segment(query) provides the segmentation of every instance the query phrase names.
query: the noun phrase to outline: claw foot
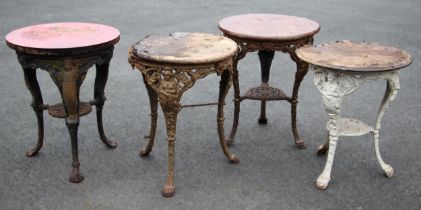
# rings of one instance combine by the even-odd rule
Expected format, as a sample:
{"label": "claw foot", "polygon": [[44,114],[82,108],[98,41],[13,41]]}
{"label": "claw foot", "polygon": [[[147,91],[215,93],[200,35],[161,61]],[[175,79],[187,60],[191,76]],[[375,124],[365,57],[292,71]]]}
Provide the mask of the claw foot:
{"label": "claw foot", "polygon": [[175,193],[175,187],[174,185],[166,184],[165,184],[162,191],[162,196],[167,197],[172,197]]}
{"label": "claw foot", "polygon": [[32,157],[36,155],[37,153],[38,155],[39,150],[37,149],[31,149],[29,150],[24,154],[28,157]]}
{"label": "claw foot", "polygon": [[84,176],[81,175],[79,171],[73,171],[70,177],[69,176],[69,181],[73,183],[79,183],[83,181],[84,180]]}
{"label": "claw foot", "polygon": [[319,176],[316,182],[316,187],[321,190],[325,190],[328,186],[328,184],[330,180],[330,178],[329,177],[325,177]]}
{"label": "claw foot", "polygon": [[329,148],[327,146],[326,148],[324,144],[321,145],[319,145],[317,149],[317,155],[325,155],[327,152]]}
{"label": "claw foot", "polygon": [[236,155],[232,154],[231,154],[229,158],[229,159],[231,162],[232,163],[238,164],[239,163],[239,159]]}
{"label": "claw foot", "polygon": [[104,142],[106,145],[106,146],[112,149],[116,148],[118,145],[116,142],[116,141],[107,140]]}
{"label": "claw foot", "polygon": [[299,140],[295,141],[295,146],[299,149],[305,149],[306,147],[306,146],[303,140],[301,139],[297,139]]}
{"label": "claw foot", "polygon": [[393,176],[394,172],[393,168],[389,165],[385,165],[387,166],[383,168],[385,173],[388,178],[389,176],[389,178]]}
{"label": "claw foot", "polygon": [[151,151],[152,150],[148,150],[148,151],[144,149],[141,149],[139,153],[139,156],[143,157],[148,156]]}

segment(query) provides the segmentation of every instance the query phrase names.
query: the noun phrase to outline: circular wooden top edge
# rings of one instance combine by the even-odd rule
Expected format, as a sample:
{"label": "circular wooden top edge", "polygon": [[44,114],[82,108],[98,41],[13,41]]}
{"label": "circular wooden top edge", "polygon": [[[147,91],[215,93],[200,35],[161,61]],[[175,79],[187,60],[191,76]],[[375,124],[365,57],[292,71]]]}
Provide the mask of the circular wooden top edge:
{"label": "circular wooden top edge", "polygon": [[[314,66],[329,69],[334,71],[345,72],[366,73],[373,72],[384,72],[398,70],[404,68],[408,66],[412,63],[412,59],[408,61],[410,62],[401,65],[397,65],[390,68],[366,68],[363,70],[359,68],[353,68],[341,66],[337,66],[321,65],[310,63],[309,64]],[[302,60],[304,61],[308,63],[308,62],[303,59]]]}
{"label": "circular wooden top edge", "polygon": [[[63,51],[67,51],[85,49],[93,47],[94,48],[97,46],[102,46],[102,48],[107,48],[103,45],[107,45],[111,46],[117,43],[120,39],[120,35],[121,35],[120,31],[116,28],[112,26],[98,23],[86,22],[74,22],[71,21],[67,22],[52,22],[33,25],[26,26],[18,28],[7,33],[5,37],[4,38],[8,47],[15,50],[23,52],[27,51],[31,52],[32,51],[38,51],[40,52],[45,51],[58,52]],[[116,37],[106,42],[78,47],[58,48],[47,47],[45,48],[38,48],[32,47],[22,46],[16,43],[14,43],[8,40],[8,37],[16,31],[38,26],[48,25],[52,25],[54,24],[80,24],[95,25],[112,29],[116,32]]]}
{"label": "circular wooden top edge", "polygon": [[[173,64],[178,65],[203,65],[215,63],[223,61],[230,57],[234,56],[238,49],[238,47],[236,43],[232,40],[228,38],[221,35],[208,33],[198,32],[173,32],[168,35],[152,34],[146,36],[131,46],[129,49],[133,55],[134,56],[139,60],[146,61],[144,62],[151,63],[151,62],[165,65],[169,65]],[[213,59],[203,60],[194,61],[190,60],[186,60],[176,59],[166,58],[166,60],[160,60],[151,56],[145,56],[142,54],[138,54],[136,49],[135,46],[141,43],[141,42],[149,37],[153,36],[158,37],[163,37],[170,36],[175,33],[180,33],[197,34],[201,34],[217,36],[221,37],[233,43],[233,46],[235,46],[235,50],[225,56],[219,57]]]}
{"label": "circular wooden top edge", "polygon": [[[392,46],[381,44],[382,43],[363,41],[357,41],[341,40],[337,40],[339,41],[328,42],[317,45],[306,45],[297,49],[296,54],[299,58],[305,62],[310,64],[311,65],[319,67],[326,68],[336,71],[358,72],[364,73],[375,72],[383,72],[396,70],[404,68],[410,65],[413,61],[413,57],[405,50]],[[407,61],[398,65],[394,65],[389,67],[385,67],[363,68],[359,68],[343,66],[339,66],[329,65],[325,63],[322,63],[314,62],[310,60],[301,54],[302,49],[309,48],[317,46],[324,44],[329,44],[334,43],[337,42],[343,42],[364,43],[375,44],[390,47],[397,49],[398,49],[403,53],[407,55]]]}
{"label": "circular wooden top edge", "polygon": [[[292,15],[288,15],[269,13],[249,13],[247,14],[235,15],[226,17],[222,19],[218,22],[218,29],[223,32],[223,33],[233,37],[234,38],[250,40],[269,41],[288,41],[304,39],[313,36],[319,32],[321,28],[320,24],[315,21],[312,20],[305,17],[301,17]],[[246,16],[249,15],[269,15],[286,16],[303,19],[305,19],[318,25],[317,29],[316,30],[301,34],[297,36],[275,37],[260,37],[234,33],[225,29],[221,27],[221,22],[226,19],[229,18],[237,17],[242,16]]]}
{"label": "circular wooden top edge", "polygon": [[110,41],[95,45],[79,47],[75,48],[62,48],[58,49],[50,48],[36,48],[24,47],[11,43],[6,40],[6,43],[8,47],[16,51],[17,52],[29,54],[40,55],[76,55],[81,53],[92,52],[105,49],[113,46],[120,41],[120,36],[119,36],[114,39]]}
{"label": "circular wooden top edge", "polygon": [[262,37],[258,37],[242,35],[234,34],[221,28],[218,26],[219,29],[225,34],[234,39],[243,40],[259,41],[270,42],[279,42],[292,41],[305,39],[311,37],[312,37],[320,31],[321,27],[319,26],[317,30],[313,32],[306,33],[299,36],[284,37],[280,38],[274,37],[266,37],[268,38]]}

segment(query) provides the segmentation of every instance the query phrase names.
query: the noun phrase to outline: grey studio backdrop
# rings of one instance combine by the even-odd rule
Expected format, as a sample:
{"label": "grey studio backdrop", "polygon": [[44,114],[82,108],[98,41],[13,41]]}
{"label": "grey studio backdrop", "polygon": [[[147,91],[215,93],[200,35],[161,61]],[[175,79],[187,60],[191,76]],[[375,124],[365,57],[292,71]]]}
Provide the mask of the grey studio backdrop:
{"label": "grey studio backdrop", "polygon": [[[105,90],[107,99],[104,109],[104,125],[107,136],[117,140],[119,145],[115,150],[107,149],[100,141],[97,133],[95,113],[82,117],[79,129],[79,155],[85,180],[79,184],[71,184],[67,179],[70,172],[71,158],[69,135],[63,119],[54,119],[45,113],[45,144],[39,155],[33,158],[25,157],[25,151],[35,145],[37,128],[35,115],[30,105],[32,99],[24,84],[23,74],[14,52],[7,47],[4,41],[0,46],[0,110],[0,209],[244,209],[421,209],[421,164],[418,160],[421,154],[420,132],[420,96],[421,0],[397,1],[393,0],[349,1],[340,0],[300,1],[287,0],[175,1],[156,0],[152,1],[111,1],[107,0],[81,1],[41,1],[1,0],[0,5],[0,36],[4,37],[10,30],[29,25],[50,22],[70,21],[93,22],[111,25],[121,30],[121,41],[116,45],[107,86]],[[145,144],[149,129],[149,104],[140,73],[132,70],[127,61],[127,48],[148,34],[166,34],[177,31],[218,33],[217,22],[224,17],[244,13],[276,13],[306,17],[319,23],[322,29],[315,37],[315,44],[342,39],[378,42],[406,49],[413,57],[414,63],[400,72],[401,90],[382,120],[381,145],[382,157],[395,168],[395,176],[390,179],[385,177],[376,160],[371,136],[341,137],[338,144],[330,185],[326,191],[316,190],[314,183],[325,164],[325,156],[316,156],[316,148],[326,137],[325,125],[327,118],[320,95],[312,83],[313,72],[309,72],[301,84],[298,108],[298,128],[307,145],[307,149],[301,150],[294,148],[290,126],[290,105],[285,102],[268,102],[268,123],[263,126],[256,124],[261,103],[247,100],[241,104],[240,122],[235,143],[231,149],[240,157],[240,165],[229,164],[220,149],[216,127],[216,106],[200,107],[183,110],[179,115],[177,129],[176,177],[177,194],[171,198],[164,198],[159,194],[166,177],[167,149],[165,126],[162,112],[159,112],[156,146],[148,158],[139,158],[138,151]],[[385,87],[385,82],[368,82],[354,94],[346,98],[342,108],[343,115],[360,119],[373,125]],[[286,54],[277,53],[273,62],[269,83],[291,93],[296,66]],[[217,101],[219,78],[214,75],[201,80],[184,95],[182,102],[186,104]],[[243,94],[247,88],[261,83],[257,53],[250,53],[239,63],[240,85]],[[38,76],[45,103],[53,104],[61,100],[56,87],[45,71],[39,71]],[[91,69],[81,88],[81,100],[92,100],[95,70]],[[232,89],[227,98],[225,107],[226,129],[231,126],[233,110]]]}

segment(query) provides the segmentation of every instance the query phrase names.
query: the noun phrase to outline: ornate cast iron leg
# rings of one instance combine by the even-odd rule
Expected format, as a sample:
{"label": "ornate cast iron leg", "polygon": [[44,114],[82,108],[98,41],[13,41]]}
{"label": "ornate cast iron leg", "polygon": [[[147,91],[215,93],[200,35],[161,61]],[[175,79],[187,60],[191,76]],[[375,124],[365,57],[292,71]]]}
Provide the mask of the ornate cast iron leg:
{"label": "ornate cast iron leg", "polygon": [[225,140],[224,129],[224,114],[223,110],[225,102],[225,98],[229,90],[230,86],[231,77],[231,73],[229,70],[225,70],[222,74],[221,76],[220,87],[218,105],[217,123],[218,125],[218,132],[221,146],[224,153],[229,160],[234,163],[239,163],[239,161],[238,157],[231,152],[227,145],[227,144]]}
{"label": "ornate cast iron leg", "polygon": [[[274,57],[274,51],[259,50],[258,53],[258,54],[260,61],[261,67],[261,71],[262,83],[268,83],[269,79],[270,69],[272,61]],[[266,111],[266,102],[267,101],[263,100],[261,102],[261,112],[258,121],[259,124],[267,124]]]}
{"label": "ornate cast iron leg", "polygon": [[294,81],[293,91],[291,99],[291,123],[296,147],[302,149],[306,147],[302,138],[300,138],[297,127],[296,122],[296,117],[298,98],[298,93],[300,85],[305,75],[307,74],[309,66],[308,64],[302,61],[296,56],[295,51],[294,51],[290,53],[291,58],[296,62],[297,68],[297,70],[295,76],[295,83]]}
{"label": "ornate cast iron leg", "polygon": [[345,75],[337,75],[336,73],[332,73],[326,70],[324,71],[320,71],[316,70],[314,76],[314,83],[317,88],[320,92],[322,96],[325,107],[329,117],[327,128],[329,135],[328,157],[323,171],[319,176],[316,183],[317,188],[322,189],[322,190],[326,189],[330,180],[330,176],[335,153],[337,141],[339,136],[338,129],[338,121],[340,117],[340,107],[343,100],[344,96],[349,94],[356,90],[359,85],[359,81],[352,77]]}
{"label": "ornate cast iron leg", "polygon": [[62,92],[63,103],[65,107],[66,115],[66,125],[68,128],[70,135],[72,150],[72,160],[73,158],[72,167],[73,168],[70,178],[69,176],[69,181],[74,183],[78,183],[82,182],[84,178],[80,172],[80,164],[78,156],[78,139],[77,134],[79,123],[79,88],[81,84],[81,80],[76,69],[73,67],[71,68],[67,67],[63,73],[63,81],[61,90]]}
{"label": "ornate cast iron leg", "polygon": [[37,118],[38,130],[38,138],[37,143],[35,147],[26,152],[26,156],[31,157],[38,153],[42,147],[43,145],[44,132],[43,111],[43,100],[39,85],[37,81],[36,73],[36,69],[28,67],[24,67],[23,69],[24,73],[25,83],[33,98],[33,101],[31,105],[35,113]]}
{"label": "ornate cast iron leg", "polygon": [[140,156],[145,156],[149,154],[152,150],[152,148],[154,144],[156,130],[157,124],[157,120],[158,112],[157,114],[158,104],[158,98],[156,93],[152,88],[147,82],[144,75],[142,75],[143,77],[144,83],[146,87],[149,96],[151,112],[151,125],[150,130],[149,139],[148,143],[146,147],[140,151]]}
{"label": "ornate cast iron leg", "polygon": [[168,171],[167,180],[164,186],[162,191],[162,195],[166,197],[170,197],[174,195],[175,193],[174,175],[175,161],[175,153],[176,131],[176,126],[177,116],[180,106],[180,105],[177,101],[178,107],[166,107],[167,104],[161,103],[161,104],[164,114],[166,122],[168,142]]}
{"label": "ornate cast iron leg", "polygon": [[388,177],[392,177],[394,172],[392,167],[384,162],[380,154],[379,143],[379,133],[381,125],[381,121],[384,114],[386,110],[390,104],[395,98],[400,87],[399,80],[397,73],[396,74],[392,74],[392,76],[388,78],[387,79],[387,85],[385,94],[381,105],[379,109],[373,136],[374,142],[375,151],[377,159],[380,165]]}
{"label": "ornate cast iron leg", "polygon": [[105,136],[103,124],[102,126],[102,111],[106,99],[104,93],[105,86],[107,83],[108,76],[109,62],[105,62],[101,65],[97,64],[96,67],[96,76],[95,81],[94,94],[96,110],[96,119],[98,126],[98,130],[99,136],[102,142],[108,147],[113,149],[117,147],[117,142],[108,140],[107,136]]}
{"label": "ornate cast iron leg", "polygon": [[338,139],[338,129],[337,131],[338,120],[340,116],[340,107],[342,99],[343,98],[338,98],[335,100],[330,100],[328,103],[325,99],[323,100],[326,108],[326,110],[329,116],[328,126],[329,138],[329,146],[328,155],[325,167],[323,171],[319,176],[316,183],[317,188],[322,189],[322,190],[326,189],[330,180],[330,176],[336,148],[336,146]]}
{"label": "ornate cast iron leg", "polygon": [[234,143],[236,131],[237,131],[238,123],[239,119],[240,107],[241,98],[240,97],[239,78],[238,69],[237,69],[239,58],[235,58],[233,64],[233,71],[232,78],[234,90],[234,113],[233,124],[229,135],[226,141],[227,146],[229,146],[233,143]]}
{"label": "ornate cast iron leg", "polygon": [[105,84],[106,86],[108,76],[109,68],[109,62],[105,62],[102,64],[97,64],[96,67],[96,74],[94,90],[94,97],[97,113],[97,123],[99,135],[102,142],[110,148],[116,148],[117,146],[117,142],[108,140],[104,132],[102,118],[102,112],[103,108],[106,98],[104,94]]}

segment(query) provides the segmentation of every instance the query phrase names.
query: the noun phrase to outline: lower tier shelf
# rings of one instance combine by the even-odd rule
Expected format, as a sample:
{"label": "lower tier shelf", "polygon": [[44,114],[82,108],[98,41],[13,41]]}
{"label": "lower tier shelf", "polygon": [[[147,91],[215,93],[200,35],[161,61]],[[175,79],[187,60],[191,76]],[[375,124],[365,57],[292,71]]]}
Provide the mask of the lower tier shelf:
{"label": "lower tier shelf", "polygon": [[355,119],[347,118],[339,118],[338,123],[338,132],[339,136],[359,136],[374,132],[374,128],[361,121]]}
{"label": "lower tier shelf", "polygon": [[[58,118],[65,118],[66,116],[65,108],[64,107],[62,103],[58,103],[58,104],[48,106],[48,113],[52,116]],[[79,116],[83,116],[88,114],[92,111],[92,107],[90,103],[86,102],[80,102],[79,111]]]}
{"label": "lower tier shelf", "polygon": [[291,101],[291,98],[286,95],[282,90],[272,87],[267,83],[262,83],[261,86],[255,87],[248,90],[245,95],[241,97],[242,101],[243,99],[260,100],[266,101],[277,100],[284,100]]}

